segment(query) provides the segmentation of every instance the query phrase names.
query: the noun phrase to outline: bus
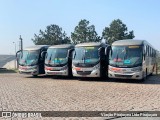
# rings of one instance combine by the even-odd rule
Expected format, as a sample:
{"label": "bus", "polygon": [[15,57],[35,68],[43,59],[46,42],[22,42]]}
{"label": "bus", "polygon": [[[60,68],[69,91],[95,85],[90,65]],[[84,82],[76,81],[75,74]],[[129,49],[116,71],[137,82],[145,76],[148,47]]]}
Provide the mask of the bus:
{"label": "bus", "polygon": [[109,54],[104,54],[108,52],[109,45],[108,45],[104,43],[94,42],[90,42],[92,43],[81,43],[76,45],[75,47],[75,51],[73,52],[72,69],[73,76],[78,77],[106,77],[106,75],[108,72],[108,71],[106,72],[108,65],[108,57],[110,56],[106,56]]}
{"label": "bus", "polygon": [[111,78],[130,79],[144,80],[146,79],[148,75],[152,75],[153,71],[154,73],[154,69],[156,66],[156,51],[152,46],[151,44],[144,40],[138,40],[128,39],[126,40],[119,40],[112,43],[112,48],[110,52],[109,58],[109,62],[108,77]]}
{"label": "bus", "polygon": [[63,45],[58,45],[50,46],[47,51],[45,59],[45,71],[46,75],[52,75],[65,76],[72,77],[72,70],[71,66],[72,64],[72,53],[74,50],[74,45],[70,44],[61,44]]}
{"label": "bus", "polygon": [[34,76],[35,77],[40,74],[45,74],[44,67],[44,60],[45,56],[44,58],[45,55],[41,56],[43,55],[41,55],[43,51],[47,51],[47,50],[49,46],[47,45],[37,45],[29,47],[28,47],[23,50],[18,51],[16,55],[18,60],[19,67],[18,67],[20,75],[21,74],[30,74]]}

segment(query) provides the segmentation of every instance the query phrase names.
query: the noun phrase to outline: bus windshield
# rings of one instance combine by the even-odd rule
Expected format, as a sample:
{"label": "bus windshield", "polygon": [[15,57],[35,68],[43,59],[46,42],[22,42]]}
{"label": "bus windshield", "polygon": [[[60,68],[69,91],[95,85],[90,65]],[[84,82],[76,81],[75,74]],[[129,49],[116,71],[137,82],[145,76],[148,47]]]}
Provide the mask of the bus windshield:
{"label": "bus windshield", "polygon": [[99,60],[99,54],[98,50],[99,52],[98,48],[100,47],[78,47],[76,48],[75,49],[74,53],[73,58],[74,56],[73,63],[76,64],[81,64],[79,63],[84,64],[96,64]]}
{"label": "bus windshield", "polygon": [[68,60],[67,57],[68,52],[68,48],[49,48],[47,51],[46,57],[45,60],[45,64],[55,65],[59,65],[66,64]]}
{"label": "bus windshield", "polygon": [[142,64],[142,46],[114,46],[113,45],[112,50],[110,53],[110,59],[109,64],[116,67],[134,67],[141,66]]}
{"label": "bus windshield", "polygon": [[19,63],[21,65],[36,65],[38,62],[39,50],[29,50],[31,51],[27,50],[23,50],[20,56]]}

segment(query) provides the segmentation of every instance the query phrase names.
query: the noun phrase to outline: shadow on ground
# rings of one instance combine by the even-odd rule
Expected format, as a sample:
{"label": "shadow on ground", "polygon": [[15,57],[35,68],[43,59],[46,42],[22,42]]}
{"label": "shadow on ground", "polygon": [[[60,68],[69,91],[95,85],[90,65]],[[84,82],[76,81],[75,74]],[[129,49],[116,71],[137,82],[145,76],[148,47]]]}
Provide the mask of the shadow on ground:
{"label": "shadow on ground", "polygon": [[160,75],[155,75],[149,76],[148,75],[147,80],[143,81],[138,80],[126,79],[115,79],[99,78],[85,78],[75,77],[69,78],[65,76],[52,76],[40,75],[35,77],[31,75],[27,76],[29,75],[26,76],[22,76],[28,78],[42,79],[44,80],[46,78],[50,78],[54,80],[75,80],[85,82],[104,82],[105,85],[105,82],[111,82],[120,83],[135,84],[151,84],[155,85],[160,84]]}
{"label": "shadow on ground", "polygon": [[160,84],[160,75],[151,75],[153,76],[149,76],[148,75],[147,80],[143,81],[139,80],[125,79],[111,79],[107,78],[109,79],[105,78],[76,78],[80,81],[93,82],[111,82],[120,83],[135,84],[156,84],[154,85]]}
{"label": "shadow on ground", "polygon": [[44,75],[33,76],[31,75],[26,75],[26,78],[36,78],[34,79],[38,78],[42,79],[41,78],[43,79],[44,78],[50,78],[54,80],[76,80],[76,78],[72,77],[62,76],[58,76]]}
{"label": "shadow on ground", "polygon": [[17,73],[16,70],[11,70],[4,68],[0,68],[0,74],[3,73]]}

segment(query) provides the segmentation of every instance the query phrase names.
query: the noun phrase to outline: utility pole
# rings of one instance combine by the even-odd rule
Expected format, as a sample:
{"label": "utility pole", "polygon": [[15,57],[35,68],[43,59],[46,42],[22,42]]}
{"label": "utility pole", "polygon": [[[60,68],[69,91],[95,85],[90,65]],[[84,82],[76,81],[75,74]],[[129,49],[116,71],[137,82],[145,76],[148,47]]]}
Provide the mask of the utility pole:
{"label": "utility pole", "polygon": [[17,61],[16,54],[16,43],[14,41],[13,44],[15,44],[15,70],[16,68],[16,59]]}
{"label": "utility pole", "polygon": [[21,34],[19,40],[20,38],[20,50],[23,50],[23,40],[21,36]]}

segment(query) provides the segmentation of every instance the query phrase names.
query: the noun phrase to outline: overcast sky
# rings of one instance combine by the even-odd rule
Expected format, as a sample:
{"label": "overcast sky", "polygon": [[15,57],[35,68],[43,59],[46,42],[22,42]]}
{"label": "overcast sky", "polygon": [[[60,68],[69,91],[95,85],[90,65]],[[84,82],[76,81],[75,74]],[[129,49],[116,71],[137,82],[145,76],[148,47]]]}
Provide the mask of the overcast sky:
{"label": "overcast sky", "polygon": [[15,54],[15,46],[14,41],[18,50],[19,35],[21,35],[23,39],[24,43],[24,47],[34,45],[31,39],[34,38],[34,33],[38,34],[40,29],[45,31],[46,26],[52,24],[56,24],[60,26],[67,34],[69,37],[71,32],[73,32],[75,27],[81,19],[86,19],[90,21],[90,26],[91,24],[95,25],[97,33],[101,36],[104,27],[108,27],[114,19],[121,19],[123,23],[127,25],[129,31],[134,30],[135,39],[144,39],[153,45],[156,49],[160,50],[160,0],[101,0],[0,0],[0,54]]}

